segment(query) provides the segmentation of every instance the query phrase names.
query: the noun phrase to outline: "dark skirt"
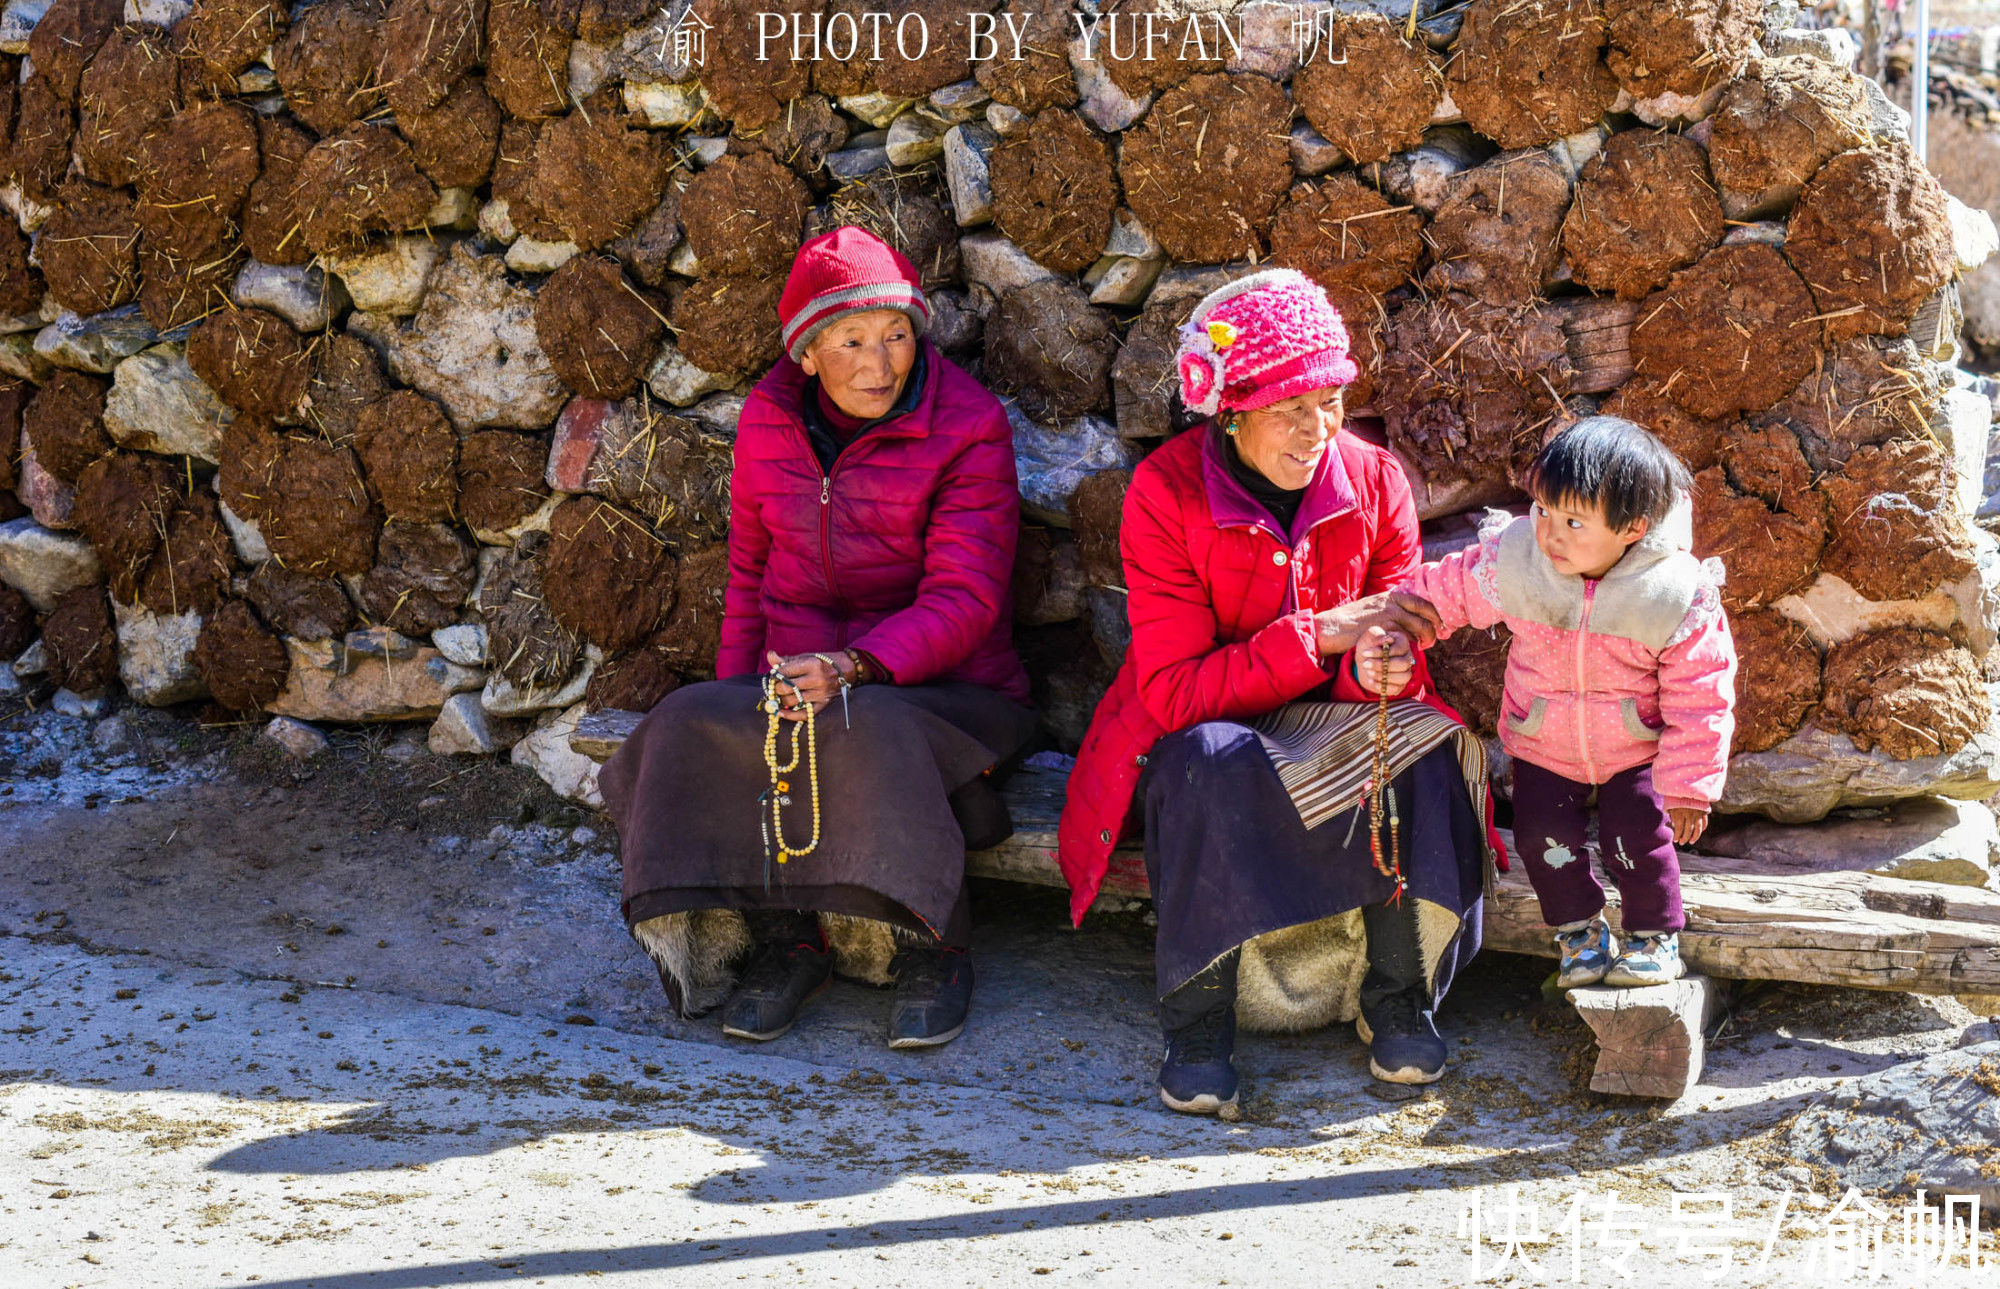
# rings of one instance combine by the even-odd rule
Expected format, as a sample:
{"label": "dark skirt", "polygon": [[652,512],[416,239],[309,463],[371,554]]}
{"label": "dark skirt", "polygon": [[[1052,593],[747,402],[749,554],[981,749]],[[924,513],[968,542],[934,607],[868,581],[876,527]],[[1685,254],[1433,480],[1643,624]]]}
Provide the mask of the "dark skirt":
{"label": "dark skirt", "polygon": [[[1365,804],[1307,830],[1255,731],[1246,724],[1219,720],[1167,735],[1151,751],[1141,784],[1145,815],[1145,855],[1158,921],[1155,970],[1162,997],[1233,949],[1258,938],[1386,901],[1395,885],[1373,866]],[[1407,892],[1425,921],[1426,967],[1435,998],[1442,998],[1456,972],[1480,947],[1485,837],[1454,748],[1448,742],[1428,752],[1395,779]]]}
{"label": "dark skirt", "polygon": [[[759,799],[771,785],[763,751],[768,723],[755,677],[684,686],[660,701],[603,769],[599,787],[621,838],[624,915],[630,927],[655,917],[707,909],[801,909],[866,918],[953,939],[963,920],[964,852],[1003,841],[1012,827],[986,773],[1015,755],[1035,730],[1035,714],[990,690],[962,683],[860,687],[850,695],[847,724],[837,702],[816,717],[822,825],[818,848],[783,865],[768,861],[760,822],[769,812]],[[786,842],[801,846],[811,835],[811,792],[804,764],[788,775],[793,803],[783,811]],[[779,729],[779,757],[789,758],[790,726]]]}

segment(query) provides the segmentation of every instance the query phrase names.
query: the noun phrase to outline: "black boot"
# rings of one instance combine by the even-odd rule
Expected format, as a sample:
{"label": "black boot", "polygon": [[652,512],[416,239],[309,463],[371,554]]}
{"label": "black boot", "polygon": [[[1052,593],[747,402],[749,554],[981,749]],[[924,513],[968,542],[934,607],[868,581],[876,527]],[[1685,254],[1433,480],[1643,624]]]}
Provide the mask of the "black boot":
{"label": "black boot", "polygon": [[819,928],[817,916],[809,912],[754,910],[745,913],[755,946],[738,984],[724,1006],[722,1028],[725,1035],[759,1041],[774,1040],[792,1027],[804,1003],[827,987],[831,978],[832,955]]}
{"label": "black boot", "polygon": [[1237,1116],[1239,1082],[1232,1060],[1235,1034],[1238,952],[1233,950],[1161,999],[1159,1009],[1167,1046],[1159,1076],[1161,1100],[1170,1108],[1185,1113]]}
{"label": "black boot", "polygon": [[960,1034],[967,1021],[974,977],[967,950],[936,945],[903,947],[892,962],[891,969],[896,981],[889,1026],[889,1046],[893,1049],[915,1049],[944,1045]]}
{"label": "black boot", "polygon": [[1435,1027],[1431,990],[1426,982],[1414,899],[1405,892],[1400,904],[1366,906],[1362,909],[1370,968],[1363,981],[1357,1033],[1370,1048],[1370,1071],[1380,1081],[1411,1084],[1428,1084],[1440,1078],[1447,1058],[1447,1046]]}

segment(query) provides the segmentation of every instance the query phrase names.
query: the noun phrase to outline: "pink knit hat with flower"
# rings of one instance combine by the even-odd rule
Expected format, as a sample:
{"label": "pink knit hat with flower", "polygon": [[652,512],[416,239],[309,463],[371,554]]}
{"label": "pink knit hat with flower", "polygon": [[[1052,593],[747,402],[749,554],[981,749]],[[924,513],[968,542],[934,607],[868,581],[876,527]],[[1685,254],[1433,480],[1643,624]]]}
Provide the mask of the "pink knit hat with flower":
{"label": "pink knit hat with flower", "polygon": [[928,327],[929,311],[918,271],[907,257],[872,232],[855,225],[844,225],[805,242],[796,255],[778,304],[782,340],[788,357],[800,362],[812,340],[843,314],[854,311],[888,308],[903,310],[918,336]]}
{"label": "pink knit hat with flower", "polygon": [[1177,362],[1183,402],[1194,413],[1211,417],[1225,410],[1252,410],[1312,390],[1347,384],[1358,377],[1358,366],[1349,355],[1350,340],[1342,319],[1322,288],[1295,269],[1271,269],[1247,275],[1211,292],[1198,303],[1189,322],[1181,328]]}

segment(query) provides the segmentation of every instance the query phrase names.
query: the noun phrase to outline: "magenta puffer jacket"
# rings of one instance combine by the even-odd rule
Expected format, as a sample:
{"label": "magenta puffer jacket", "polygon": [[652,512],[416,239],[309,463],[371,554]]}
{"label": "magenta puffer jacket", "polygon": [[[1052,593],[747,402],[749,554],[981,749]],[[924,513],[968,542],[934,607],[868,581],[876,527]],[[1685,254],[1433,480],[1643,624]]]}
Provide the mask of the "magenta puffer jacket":
{"label": "magenta puffer jacket", "polygon": [[998,400],[926,342],[927,385],[912,411],[869,428],[840,454],[829,476],[811,449],[801,410],[808,379],[797,364],[783,359],[758,383],[743,408],[734,453],[727,584],[717,674],[726,677],[764,672],[766,651],[787,655],[853,647],[874,657],[905,686],[946,680],[979,684],[1026,704],[1029,684],[1011,643],[1011,576],[1018,531],[1019,497],[1010,426]]}

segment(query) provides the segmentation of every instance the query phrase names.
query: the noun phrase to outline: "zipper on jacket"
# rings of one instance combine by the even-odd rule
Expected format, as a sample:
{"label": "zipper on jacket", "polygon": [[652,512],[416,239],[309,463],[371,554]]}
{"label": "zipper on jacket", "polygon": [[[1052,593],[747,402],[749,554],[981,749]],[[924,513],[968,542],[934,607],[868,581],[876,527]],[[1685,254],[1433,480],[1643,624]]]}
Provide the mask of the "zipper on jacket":
{"label": "zipper on jacket", "polygon": [[1580,759],[1585,769],[1587,783],[1596,784],[1598,780],[1589,745],[1585,671],[1586,641],[1591,610],[1598,582],[1587,579],[1581,614],[1576,635],[1575,663],[1576,719],[1579,741]]}
{"label": "zipper on jacket", "polygon": [[[830,502],[832,473],[823,473],[820,494],[820,524],[822,543],[822,556],[829,596],[844,622],[845,616],[841,609],[841,600],[834,583],[834,567],[831,549],[831,515]],[[837,632],[836,647],[845,646],[845,625]],[[837,472],[839,462],[837,457],[833,468]]]}

